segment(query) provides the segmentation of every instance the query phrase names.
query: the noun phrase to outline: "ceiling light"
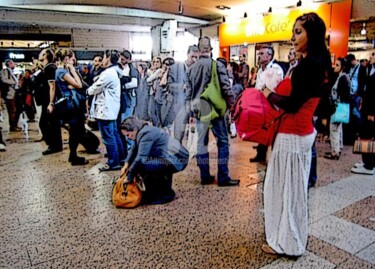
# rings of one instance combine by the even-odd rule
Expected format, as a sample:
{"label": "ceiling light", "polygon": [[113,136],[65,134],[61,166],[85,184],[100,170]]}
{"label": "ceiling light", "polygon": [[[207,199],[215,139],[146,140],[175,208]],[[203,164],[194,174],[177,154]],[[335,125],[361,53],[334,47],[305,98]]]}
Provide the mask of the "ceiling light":
{"label": "ceiling light", "polygon": [[247,18],[247,13],[245,11],[244,16],[244,18]]}
{"label": "ceiling light", "polygon": [[272,7],[269,7],[268,12],[268,13],[272,13]]}
{"label": "ceiling light", "polygon": [[232,9],[230,7],[223,5],[220,5],[216,6],[217,9],[222,10],[227,10]]}
{"label": "ceiling light", "polygon": [[363,23],[363,26],[360,32],[362,36],[363,35],[366,35],[367,31],[366,30],[366,23]]}
{"label": "ceiling light", "polygon": [[302,6],[302,2],[303,1],[299,0],[296,5],[297,7],[301,7]]}

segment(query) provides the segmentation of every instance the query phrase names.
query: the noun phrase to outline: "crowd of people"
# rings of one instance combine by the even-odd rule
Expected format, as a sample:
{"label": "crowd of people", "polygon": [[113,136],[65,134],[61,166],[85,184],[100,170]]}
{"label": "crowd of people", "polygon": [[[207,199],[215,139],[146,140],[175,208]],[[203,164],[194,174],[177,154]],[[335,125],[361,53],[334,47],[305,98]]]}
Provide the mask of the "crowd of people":
{"label": "crowd of people", "polygon": [[[272,105],[286,112],[281,119],[268,163],[264,187],[264,203],[266,244],[261,247],[266,253],[299,256],[305,252],[307,240],[307,190],[316,183],[316,154],[315,143],[317,132],[322,136],[330,139],[331,151],[324,154],[324,158],[338,161],[345,142],[352,143],[356,137],[375,138],[374,120],[375,107],[371,105],[375,92],[375,52],[371,54],[369,61],[358,62],[352,54],[337,59],[332,69],[331,57],[325,43],[326,25],[316,13],[309,13],[296,18],[291,39],[293,46],[288,55],[289,63],[285,65],[276,61],[273,47],[268,45],[260,48],[258,54],[258,67],[249,68],[245,55],[240,55],[238,63],[221,58],[212,59],[212,49],[209,37],[201,37],[196,45],[188,46],[186,62],[177,62],[171,57],[154,57],[151,62],[141,62],[133,63],[131,51],[106,50],[103,55],[94,56],[92,64],[78,67],[74,51],[67,49],[42,49],[32,71],[27,69],[21,78],[14,74],[14,62],[6,59],[1,75],[2,98],[6,104],[11,132],[18,131],[17,119],[24,110],[30,121],[34,121],[36,111],[33,99],[41,109],[39,124],[47,148],[42,155],[54,154],[63,150],[61,126],[65,125],[69,130],[69,162],[73,165],[86,165],[89,161],[77,155],[77,148],[85,133],[85,121],[89,119],[96,122],[106,151],[107,163],[98,169],[102,172],[117,170],[127,174],[129,182],[139,175],[152,178],[148,202],[158,204],[172,201],[175,195],[172,186],[172,175],[185,169],[189,160],[189,154],[184,145],[188,127],[197,133],[196,158],[202,185],[212,184],[216,181],[219,186],[238,186],[241,180],[231,178],[228,167],[229,155],[229,145],[228,130],[232,124],[231,111],[240,92],[246,88],[253,87],[261,91]],[[77,93],[85,95],[86,102],[75,113],[62,115],[56,111],[57,101],[63,98],[74,97]],[[375,154],[363,154],[363,162],[355,164],[351,170],[354,173],[374,175],[375,171]],[[218,151],[218,176],[210,174],[209,129],[214,134]],[[330,121],[338,103],[350,103],[350,123],[346,124]],[[266,75],[271,73],[278,77],[277,81],[290,80],[290,95],[284,96],[275,93],[276,85],[271,85]],[[268,146],[259,144],[257,148],[257,155],[249,162],[267,162]],[[211,83],[218,85],[220,94],[214,98],[206,93]],[[0,133],[0,145],[6,146]]]}

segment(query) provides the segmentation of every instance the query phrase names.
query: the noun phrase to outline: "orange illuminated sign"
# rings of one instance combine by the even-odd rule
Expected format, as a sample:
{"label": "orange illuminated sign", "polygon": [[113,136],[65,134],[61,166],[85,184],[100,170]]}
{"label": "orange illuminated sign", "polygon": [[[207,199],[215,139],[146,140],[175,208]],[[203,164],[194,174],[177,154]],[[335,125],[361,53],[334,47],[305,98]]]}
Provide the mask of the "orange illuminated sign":
{"label": "orange illuminated sign", "polygon": [[[347,46],[350,27],[350,21],[352,0],[344,0],[344,1],[327,4],[312,4],[309,6],[291,9],[287,9],[278,13],[275,12],[265,16],[261,15],[249,15],[248,18],[232,22],[223,23],[219,27],[219,37],[220,47],[227,47],[235,45],[272,42],[279,41],[290,40],[292,35],[292,29],[296,18],[305,13],[314,12],[320,16],[326,24],[327,32],[330,36],[331,45],[330,50],[337,55],[344,56],[347,51]],[[331,29],[329,33],[330,26]]]}

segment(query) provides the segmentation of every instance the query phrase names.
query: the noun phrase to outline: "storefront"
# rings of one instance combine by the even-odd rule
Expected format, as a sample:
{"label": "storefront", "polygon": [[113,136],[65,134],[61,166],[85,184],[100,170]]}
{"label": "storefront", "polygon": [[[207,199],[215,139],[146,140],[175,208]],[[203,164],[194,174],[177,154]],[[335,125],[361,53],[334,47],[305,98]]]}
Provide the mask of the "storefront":
{"label": "storefront", "polygon": [[327,29],[327,35],[326,37],[333,61],[338,57],[345,56],[348,51],[348,43],[350,28],[350,23],[352,0],[345,0],[345,1],[326,4],[312,4],[308,6],[289,9],[264,15],[260,14],[256,15],[249,15],[247,18],[233,22],[222,23],[219,28],[219,33],[220,55],[228,60],[241,54],[246,54],[250,66],[256,66],[256,53],[262,43],[272,44],[275,50],[275,58],[281,61],[286,61],[288,52],[291,45],[290,41],[294,22],[297,17],[305,13],[312,12],[316,12],[325,22]]}

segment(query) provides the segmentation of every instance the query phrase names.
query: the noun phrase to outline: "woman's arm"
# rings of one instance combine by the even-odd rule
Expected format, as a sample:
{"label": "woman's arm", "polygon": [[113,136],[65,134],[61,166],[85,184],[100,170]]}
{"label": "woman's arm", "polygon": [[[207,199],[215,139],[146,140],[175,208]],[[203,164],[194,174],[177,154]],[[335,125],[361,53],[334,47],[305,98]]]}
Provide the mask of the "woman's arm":
{"label": "woman's arm", "polygon": [[137,149],[137,154],[134,160],[130,166],[128,171],[128,175],[127,177],[130,181],[134,179],[140,169],[142,169],[142,165],[150,156],[151,149],[155,138],[149,133],[145,133],[139,140],[138,146]]}
{"label": "woman's arm", "polygon": [[67,67],[69,72],[67,73],[63,76],[63,80],[67,82],[68,84],[72,86],[76,89],[81,89],[82,87],[82,83],[80,78],[72,64],[67,64]]}

